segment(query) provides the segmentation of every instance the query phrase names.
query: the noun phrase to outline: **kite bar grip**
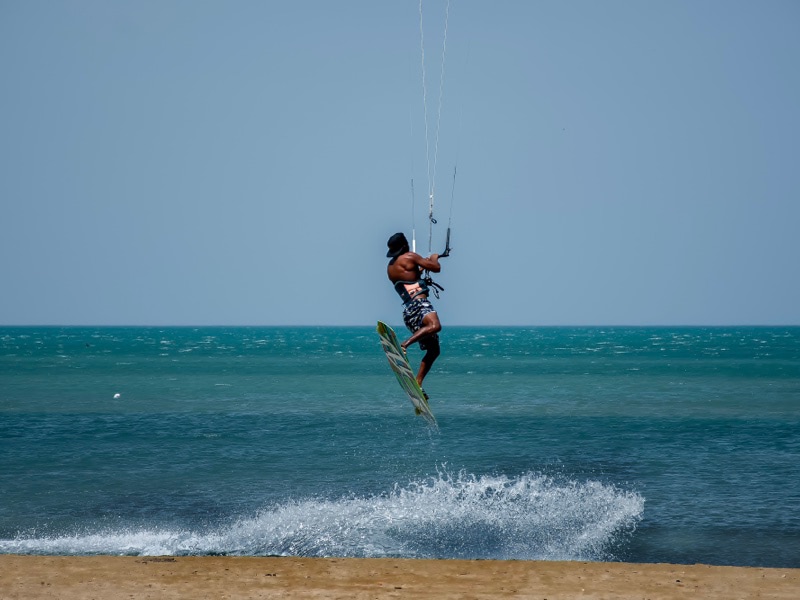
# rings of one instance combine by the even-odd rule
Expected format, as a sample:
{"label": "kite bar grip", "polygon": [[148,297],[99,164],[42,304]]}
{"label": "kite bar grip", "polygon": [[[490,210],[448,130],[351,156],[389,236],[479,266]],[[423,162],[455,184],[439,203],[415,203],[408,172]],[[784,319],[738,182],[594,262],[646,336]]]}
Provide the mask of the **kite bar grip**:
{"label": "kite bar grip", "polygon": [[448,257],[450,254],[451,249],[450,246],[450,230],[449,226],[447,230],[446,237],[445,250],[441,253],[439,254],[439,258]]}

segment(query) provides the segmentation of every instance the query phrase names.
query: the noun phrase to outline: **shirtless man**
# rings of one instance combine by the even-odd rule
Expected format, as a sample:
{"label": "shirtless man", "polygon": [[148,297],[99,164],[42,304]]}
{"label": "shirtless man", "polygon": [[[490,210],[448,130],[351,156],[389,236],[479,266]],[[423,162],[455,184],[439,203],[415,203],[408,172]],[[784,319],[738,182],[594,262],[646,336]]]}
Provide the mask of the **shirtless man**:
{"label": "shirtless man", "polygon": [[435,273],[440,272],[439,254],[432,254],[428,259],[410,251],[408,242],[403,233],[397,233],[389,237],[387,257],[391,258],[387,268],[388,277],[394,285],[395,290],[400,296],[404,304],[403,316],[405,324],[413,334],[400,345],[404,351],[412,344],[419,342],[420,348],[427,353],[422,358],[417,380],[420,385],[440,353],[438,333],[442,328],[436,311],[428,299],[428,285],[422,274],[425,269]]}

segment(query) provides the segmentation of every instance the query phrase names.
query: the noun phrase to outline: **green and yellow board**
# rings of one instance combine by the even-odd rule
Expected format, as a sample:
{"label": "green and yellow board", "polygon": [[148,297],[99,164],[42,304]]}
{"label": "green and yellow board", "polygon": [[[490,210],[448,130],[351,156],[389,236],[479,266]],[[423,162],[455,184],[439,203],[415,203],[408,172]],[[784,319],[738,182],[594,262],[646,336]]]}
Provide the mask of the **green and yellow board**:
{"label": "green and yellow board", "polygon": [[377,330],[380,337],[382,347],[386,354],[390,366],[401,386],[408,396],[414,407],[416,412],[422,416],[432,425],[436,426],[436,420],[431,411],[423,391],[417,382],[416,378],[392,328],[382,322],[378,321]]}

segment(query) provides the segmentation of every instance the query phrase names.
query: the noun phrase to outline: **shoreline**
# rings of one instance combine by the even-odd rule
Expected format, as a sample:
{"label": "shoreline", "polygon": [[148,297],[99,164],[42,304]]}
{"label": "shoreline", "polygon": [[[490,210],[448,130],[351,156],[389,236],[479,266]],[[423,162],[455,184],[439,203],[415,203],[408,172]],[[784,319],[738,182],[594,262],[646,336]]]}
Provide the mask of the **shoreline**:
{"label": "shoreline", "polygon": [[122,600],[153,598],[215,598],[233,600],[252,598],[288,599],[293,598],[325,599],[428,598],[451,600],[466,598],[644,598],[669,600],[690,597],[707,599],[764,598],[793,600],[800,597],[800,569],[696,565],[495,560],[443,560],[376,558],[226,557],[159,557],[0,555],[0,597],[5,599]]}

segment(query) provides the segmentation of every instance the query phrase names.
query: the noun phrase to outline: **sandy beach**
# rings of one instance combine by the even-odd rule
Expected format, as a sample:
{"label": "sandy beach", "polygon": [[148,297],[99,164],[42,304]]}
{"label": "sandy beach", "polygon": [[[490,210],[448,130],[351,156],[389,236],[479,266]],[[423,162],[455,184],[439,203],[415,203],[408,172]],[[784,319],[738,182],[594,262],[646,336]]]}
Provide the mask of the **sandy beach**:
{"label": "sandy beach", "polygon": [[0,560],[0,599],[109,600],[195,598],[237,599],[262,598],[360,599],[393,598],[476,599],[481,598],[531,598],[553,600],[561,598],[715,599],[762,598],[795,600],[800,597],[800,570],[689,565],[562,562],[304,558],[213,557],[127,557],[93,556],[85,557],[1,555]]}

